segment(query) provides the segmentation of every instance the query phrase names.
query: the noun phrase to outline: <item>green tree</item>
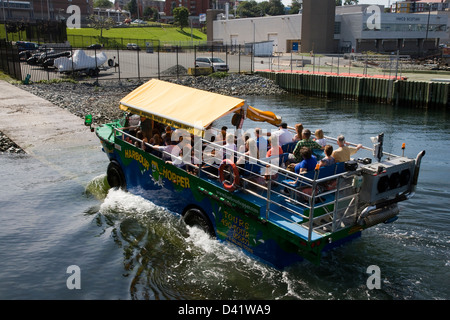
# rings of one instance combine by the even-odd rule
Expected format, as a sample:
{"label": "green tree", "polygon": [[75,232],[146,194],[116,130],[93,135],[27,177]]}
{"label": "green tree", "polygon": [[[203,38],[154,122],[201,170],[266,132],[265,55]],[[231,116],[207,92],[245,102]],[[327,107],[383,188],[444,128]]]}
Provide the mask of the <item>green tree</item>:
{"label": "green tree", "polygon": [[143,16],[145,20],[150,20],[154,15],[153,8],[150,7],[146,7],[143,12]]}
{"label": "green tree", "polygon": [[111,8],[113,7],[113,3],[108,0],[95,0],[93,4],[94,8]]}
{"label": "green tree", "polygon": [[144,18],[147,20],[158,21],[159,17],[159,13],[157,9],[152,7],[146,7],[143,13]]}
{"label": "green tree", "polygon": [[283,2],[282,4],[281,0],[269,0],[269,9],[268,14],[272,16],[280,15],[284,15],[285,14]]}
{"label": "green tree", "polygon": [[115,23],[114,18],[95,15],[92,15],[87,18],[89,22],[89,27],[91,27],[97,30],[100,30],[100,38],[103,38],[102,34],[103,30],[108,30],[115,25]]}
{"label": "green tree", "polygon": [[257,4],[257,9],[259,13],[259,16],[264,16],[268,14],[270,8],[269,1],[263,1]]}
{"label": "green tree", "polygon": [[302,4],[298,1],[300,0],[292,0],[291,7],[289,11],[289,14],[298,14],[300,10],[301,8],[302,10]]}
{"label": "green tree", "polygon": [[258,8],[258,3],[254,0],[249,0],[251,1],[246,1],[240,2],[238,6],[237,11],[240,17],[256,17],[261,16],[261,12]]}
{"label": "green tree", "polygon": [[189,13],[188,9],[186,7],[180,6],[182,7],[177,7],[173,9],[174,24],[177,26],[179,26],[183,31],[183,28],[189,26],[189,20],[188,22]]}
{"label": "green tree", "polygon": [[126,8],[130,13],[130,15],[135,16],[137,13],[137,9],[138,9],[136,0],[132,0],[125,6]]}

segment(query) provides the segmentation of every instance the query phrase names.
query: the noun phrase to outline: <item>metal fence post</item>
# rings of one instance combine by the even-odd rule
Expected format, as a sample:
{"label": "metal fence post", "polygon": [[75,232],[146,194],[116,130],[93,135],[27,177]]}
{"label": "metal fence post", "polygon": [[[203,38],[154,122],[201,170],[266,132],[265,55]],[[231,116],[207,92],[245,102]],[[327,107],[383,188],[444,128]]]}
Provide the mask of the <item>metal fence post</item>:
{"label": "metal fence post", "polygon": [[21,69],[19,56],[18,51],[18,49],[14,50],[14,47],[12,47],[13,58],[14,70],[14,74],[16,79],[18,80],[22,80]]}
{"label": "metal fence post", "polygon": [[225,44],[225,53],[226,63],[228,66],[228,46],[229,45]]}
{"label": "metal fence post", "polygon": [[161,46],[159,41],[158,46],[158,57],[157,61],[158,65],[158,78],[160,81],[160,52]]}
{"label": "metal fence post", "polygon": [[[47,80],[49,81],[50,80],[49,73],[49,69],[48,68],[46,69],[47,75]],[[49,50],[47,47],[45,53],[46,51],[46,58],[48,55],[48,50]]]}
{"label": "metal fence post", "polygon": [[179,46],[177,45],[175,46],[176,52],[176,68],[177,80],[179,77],[179,70],[178,66],[179,62]]}
{"label": "metal fence post", "polygon": [[293,66],[292,63],[293,65],[292,51],[291,49],[290,56],[290,60],[291,72],[291,74],[293,70]]}
{"label": "metal fence post", "polygon": [[339,64],[340,58],[338,54],[338,57],[337,70],[337,74],[339,77]]}
{"label": "metal fence post", "polygon": [[96,66],[95,70],[96,80],[95,84],[98,85],[98,76],[99,72],[96,71],[98,71],[97,56],[96,52],[97,50],[98,49],[94,48],[94,52],[95,66]]}
{"label": "metal fence post", "polygon": [[313,54],[313,75],[315,72],[315,54]]}
{"label": "metal fence post", "polygon": [[136,50],[137,52],[137,58],[138,74],[138,79],[140,82],[140,70],[139,55],[139,51],[141,50]]}
{"label": "metal fence post", "polygon": [[197,47],[198,46],[194,45],[194,68],[195,72],[194,70],[194,75],[197,76],[197,67],[196,63],[197,53],[196,49],[197,51]]}
{"label": "metal fence post", "polygon": [[239,44],[238,47],[238,53],[239,51],[238,58],[238,66],[239,64],[238,71],[239,75],[241,72],[241,44]]}
{"label": "metal fence post", "polygon": [[119,49],[117,45],[117,64],[118,68],[119,82],[121,81],[120,72],[120,62]]}
{"label": "metal fence post", "polygon": [[75,76],[75,72],[73,62],[73,47],[71,47],[71,56],[72,72],[72,78],[76,77]]}

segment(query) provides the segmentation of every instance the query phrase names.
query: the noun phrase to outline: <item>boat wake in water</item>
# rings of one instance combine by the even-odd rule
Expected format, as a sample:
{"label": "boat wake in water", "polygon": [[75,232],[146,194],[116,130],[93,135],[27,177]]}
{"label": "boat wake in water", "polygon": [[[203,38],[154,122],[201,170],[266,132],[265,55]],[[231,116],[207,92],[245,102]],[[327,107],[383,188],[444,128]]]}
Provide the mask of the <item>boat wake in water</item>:
{"label": "boat wake in water", "polygon": [[[319,267],[306,261],[282,270],[275,269],[248,256],[234,246],[212,239],[201,230],[187,226],[181,217],[139,196],[117,189],[110,189],[103,174],[93,179],[86,188],[86,192],[94,196],[102,202],[90,212],[101,231],[100,234],[110,234],[109,238],[123,251],[122,257],[123,269],[122,276],[128,279],[129,295],[131,299],[167,300],[178,299],[267,299],[275,300],[320,299],[399,299],[407,297],[413,300],[416,296],[414,287],[421,285],[404,272],[400,278],[394,280],[388,275],[395,273],[386,261],[376,261],[382,268],[384,278],[381,290],[369,290],[366,285],[368,275],[366,271],[368,266],[375,263],[364,258],[371,251],[378,252],[387,247],[391,249],[402,233],[397,230],[401,225],[381,225],[361,238],[346,245],[348,250],[334,250],[327,252]],[[385,236],[380,239],[378,228],[384,228]],[[391,255],[386,255],[387,261]]]}
{"label": "boat wake in water", "polygon": [[95,177],[88,185],[86,191],[103,200],[95,214],[95,221],[104,233],[109,233],[114,242],[123,250],[124,277],[129,277],[130,299],[230,299],[297,299],[302,298],[294,290],[301,283],[291,278],[288,271],[281,271],[254,260],[233,246],[211,238],[203,231],[195,227],[190,227],[185,224],[181,217],[143,198],[118,189],[111,189],[103,194],[105,180],[103,176]]}

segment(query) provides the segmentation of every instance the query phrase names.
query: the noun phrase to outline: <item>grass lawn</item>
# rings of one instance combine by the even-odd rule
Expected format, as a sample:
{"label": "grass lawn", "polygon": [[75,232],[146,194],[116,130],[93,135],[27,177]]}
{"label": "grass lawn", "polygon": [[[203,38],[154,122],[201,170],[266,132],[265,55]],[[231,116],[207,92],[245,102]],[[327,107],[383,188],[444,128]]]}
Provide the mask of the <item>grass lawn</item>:
{"label": "grass lawn", "polygon": [[7,81],[5,82],[13,83],[18,82],[18,81],[12,78],[7,74],[2,71],[0,71],[0,80]]}
{"label": "grass lawn", "polygon": [[[184,28],[183,32],[180,28],[168,27],[138,27],[112,28],[108,30],[103,30],[103,38],[110,39],[102,41],[114,42],[120,45],[130,42],[144,45],[146,41],[160,41],[162,44],[166,42],[191,42],[191,28]],[[92,28],[82,28],[80,29],[67,29],[68,39],[74,47],[82,47],[94,43],[102,42],[99,39],[100,31]],[[195,43],[206,41],[206,35],[197,29],[192,29],[192,40]]]}

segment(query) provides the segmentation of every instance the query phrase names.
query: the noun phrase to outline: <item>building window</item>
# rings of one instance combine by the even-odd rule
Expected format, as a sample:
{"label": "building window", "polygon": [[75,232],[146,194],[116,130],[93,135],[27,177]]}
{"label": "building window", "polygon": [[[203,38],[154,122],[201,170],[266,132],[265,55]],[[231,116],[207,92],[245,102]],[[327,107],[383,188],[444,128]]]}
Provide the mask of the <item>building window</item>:
{"label": "building window", "polygon": [[340,34],[341,32],[341,22],[335,21],[334,26],[334,34]]}

